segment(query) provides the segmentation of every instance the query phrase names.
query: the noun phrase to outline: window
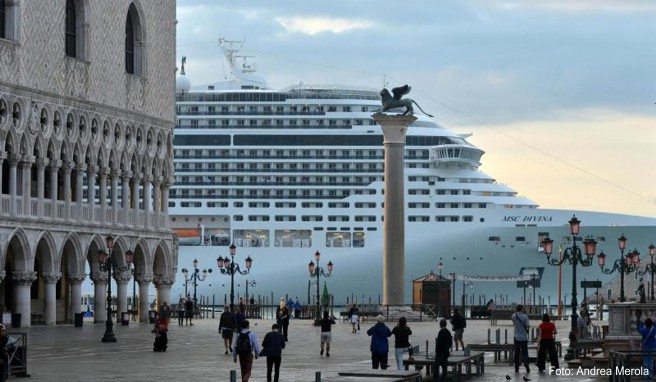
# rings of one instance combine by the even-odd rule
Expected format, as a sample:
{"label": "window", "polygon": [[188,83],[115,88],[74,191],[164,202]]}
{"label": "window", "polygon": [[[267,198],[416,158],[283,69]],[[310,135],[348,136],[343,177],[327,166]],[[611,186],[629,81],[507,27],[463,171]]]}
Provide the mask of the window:
{"label": "window", "polygon": [[0,38],[9,40],[18,41],[18,31],[20,30],[19,26],[20,2],[14,1],[0,0]]}
{"label": "window", "polygon": [[143,54],[142,48],[144,44],[142,40],[142,32],[140,18],[134,3],[130,5],[126,21],[125,32],[125,64],[126,72],[130,74],[141,75],[143,74],[142,60]]}
{"label": "window", "polygon": [[77,57],[76,50],[76,13],[75,4],[74,0],[67,0],[66,5],[65,33],[65,47],[66,55],[70,57]]}

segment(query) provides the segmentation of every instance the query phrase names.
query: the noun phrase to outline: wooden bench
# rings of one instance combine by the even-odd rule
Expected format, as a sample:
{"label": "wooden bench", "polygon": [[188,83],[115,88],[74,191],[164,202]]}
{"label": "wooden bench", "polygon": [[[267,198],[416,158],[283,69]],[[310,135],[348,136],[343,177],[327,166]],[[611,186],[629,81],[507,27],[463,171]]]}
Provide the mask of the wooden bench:
{"label": "wooden bench", "polygon": [[[474,375],[481,376],[484,372],[484,352],[471,352],[469,356],[465,356],[463,352],[454,352],[449,357],[447,361],[447,365],[451,370],[452,380],[455,382],[461,381],[464,375],[468,378]],[[421,368],[426,367],[426,375],[432,375],[431,369],[434,365],[434,355],[430,355],[422,355],[416,356],[411,359],[405,359],[403,362],[405,369],[408,370],[411,365]]]}
{"label": "wooden bench", "polygon": [[[487,352],[494,352],[494,363],[501,362],[501,353],[503,353],[503,359],[508,361],[511,366],[514,361],[514,343],[508,343],[506,344],[468,344],[471,350]],[[529,356],[530,360],[537,359],[538,342],[534,342],[529,344],[528,347],[529,353],[535,350],[535,359]],[[556,340],[555,345],[558,353],[558,357],[562,359],[562,343]]]}

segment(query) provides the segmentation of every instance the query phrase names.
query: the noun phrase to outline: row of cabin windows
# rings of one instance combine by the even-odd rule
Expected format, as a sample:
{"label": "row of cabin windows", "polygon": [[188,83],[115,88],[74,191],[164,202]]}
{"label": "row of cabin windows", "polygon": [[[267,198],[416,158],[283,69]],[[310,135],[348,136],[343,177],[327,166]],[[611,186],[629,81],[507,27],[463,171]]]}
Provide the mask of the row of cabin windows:
{"label": "row of cabin windows", "polygon": [[[201,107],[194,105],[190,106],[176,106],[176,113],[193,113],[202,112],[215,113],[219,110],[221,113],[236,112],[248,112],[252,113],[265,112],[265,113],[272,112],[282,113],[293,112],[312,112],[310,111],[319,112],[336,112],[339,110],[343,112],[352,112],[355,107],[349,106],[330,106],[326,107],[322,105],[311,106],[307,105],[300,106],[296,105],[280,106],[259,106],[229,105],[231,106],[223,105],[218,108],[214,106]],[[362,106],[359,108],[361,112],[373,111],[377,109],[377,107]]]}
{"label": "row of cabin windows", "polygon": [[259,120],[253,119],[248,120],[240,119],[212,119],[206,120],[196,119],[192,119],[187,121],[178,120],[176,128],[210,128],[216,126],[228,127],[233,126],[269,127],[276,126],[282,127],[287,126],[300,126],[304,127],[313,126],[349,126],[354,125],[358,126],[369,125],[371,126],[376,125],[376,121],[364,119],[356,119],[352,120],[348,119],[331,119],[325,120],[321,119],[309,120],[300,120],[292,119],[288,120],[278,119],[274,122],[270,119],[263,119]]}
{"label": "row of cabin windows", "polygon": [[[89,61],[90,55],[88,49],[90,43],[89,30],[86,26],[90,21],[90,12],[88,8],[94,5],[83,0],[66,0],[65,7],[65,18],[63,27],[65,40],[64,46],[66,56]],[[144,44],[143,37],[144,33],[141,20],[142,18],[133,2],[128,9],[125,21],[125,39],[123,49],[125,57],[125,71],[131,74],[140,75],[144,74],[142,62],[144,56],[143,49]],[[20,30],[19,25],[20,20],[19,1],[0,0],[0,38],[18,41],[18,36],[16,31]]]}
{"label": "row of cabin windows", "polygon": [[[289,149],[285,150],[279,149],[252,149],[248,150],[240,149],[231,150],[219,149],[200,149],[196,150],[182,149],[175,149],[174,156],[179,159],[215,158],[230,157],[237,157],[256,158],[260,157],[267,158],[301,158],[324,157],[344,158],[353,157],[384,157],[384,149],[378,149],[364,150],[362,149],[351,150],[317,149],[318,150],[310,149],[297,150]],[[407,156],[418,156],[427,154],[427,150],[405,150]]]}

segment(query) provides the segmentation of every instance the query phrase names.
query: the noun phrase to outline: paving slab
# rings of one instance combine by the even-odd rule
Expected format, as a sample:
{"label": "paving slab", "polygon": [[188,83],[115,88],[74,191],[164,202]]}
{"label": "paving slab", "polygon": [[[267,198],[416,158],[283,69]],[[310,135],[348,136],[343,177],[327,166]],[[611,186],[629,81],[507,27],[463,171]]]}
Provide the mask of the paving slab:
{"label": "paving slab", "polygon": [[[28,333],[27,370],[30,382],[121,381],[161,382],[166,381],[229,381],[230,370],[236,370],[239,380],[239,368],[224,351],[223,342],[218,332],[218,317],[211,319],[194,320],[194,326],[178,326],[176,322],[170,323],[168,349],[166,353],[152,352],[154,337],[151,324],[130,322],[130,326],[114,325],[117,343],[101,343],[106,326],[86,321],[81,328],[70,325],[42,326],[20,329],[10,329],[8,333],[17,332]],[[333,341],[329,358],[320,355],[319,329],[308,320],[292,320],[289,327],[289,342],[283,352],[280,382],[315,382],[315,372],[320,371],[324,380],[339,381],[338,370],[359,366],[365,369],[370,367],[370,340],[365,332],[373,323],[363,324],[361,332],[352,335],[350,324],[339,322],[333,327]],[[474,381],[505,381],[506,374],[516,381],[522,381],[523,373],[515,374],[513,367],[506,362],[495,363],[490,352],[485,359],[485,372],[483,376],[470,378]],[[439,325],[434,321],[408,323],[412,331],[411,344],[420,346],[420,352],[425,352],[427,341],[432,349]],[[533,381],[606,381],[608,377],[576,375],[576,369],[571,376],[539,374],[533,364],[529,378]],[[487,331],[490,326],[489,321],[469,320],[464,337],[465,343],[483,343],[487,341]],[[251,328],[260,342],[271,327],[273,320],[251,320]],[[266,361],[258,358],[254,363],[251,381],[266,381]],[[510,321],[501,321],[492,329],[493,339],[495,329],[508,330],[512,339],[512,327]],[[569,321],[558,321],[558,333],[568,333]],[[396,367],[392,351],[389,358],[390,367]],[[566,335],[561,335],[564,349],[568,346]],[[389,342],[393,348],[393,336]],[[387,323],[391,328],[396,323]]]}

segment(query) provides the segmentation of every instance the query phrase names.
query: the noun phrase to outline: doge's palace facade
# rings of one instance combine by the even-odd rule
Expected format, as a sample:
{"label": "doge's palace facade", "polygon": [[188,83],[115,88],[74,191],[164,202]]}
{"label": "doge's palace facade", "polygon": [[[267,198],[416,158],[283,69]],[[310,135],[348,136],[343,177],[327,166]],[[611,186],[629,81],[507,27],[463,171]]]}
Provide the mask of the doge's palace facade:
{"label": "doge's palace facade", "polygon": [[[113,263],[123,271],[115,272],[112,292],[116,296],[114,310],[128,312],[128,284],[134,275],[138,285],[138,317],[143,321],[148,320],[149,286],[155,284],[158,301],[170,301],[170,292],[177,267],[177,250],[168,226],[168,191],[173,179],[172,146],[175,111],[175,0],[70,0],[50,1],[0,0],[0,98],[0,308],[3,312],[20,313],[22,327],[37,323],[49,325],[72,321],[81,308],[81,286],[87,277],[93,281],[96,322],[106,321],[108,271],[100,272],[98,251],[109,251]],[[127,267],[126,256],[127,251],[134,252],[133,267]],[[106,238],[114,236],[114,246],[107,249]]]}

